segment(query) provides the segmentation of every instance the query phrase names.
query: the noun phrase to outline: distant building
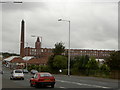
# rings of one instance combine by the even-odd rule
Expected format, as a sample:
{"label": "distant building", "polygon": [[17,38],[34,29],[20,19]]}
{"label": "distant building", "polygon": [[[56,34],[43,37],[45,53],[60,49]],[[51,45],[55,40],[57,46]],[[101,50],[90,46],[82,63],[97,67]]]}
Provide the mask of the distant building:
{"label": "distant building", "polygon": [[[109,55],[110,57],[110,53],[114,52],[114,50],[97,50],[83,49],[71,49],[71,57],[80,56],[86,55],[96,57],[94,58],[100,59],[104,59],[108,57]],[[31,56],[40,57],[44,57],[48,56],[46,57],[53,55],[52,50],[54,49],[52,48],[42,48],[37,50],[40,50],[39,53],[38,53],[36,48],[30,48],[26,47],[25,50],[25,56]],[[65,53],[63,53],[63,55],[67,55],[68,48],[67,50],[66,48]]]}
{"label": "distant building", "polygon": [[13,69],[17,68],[15,69],[21,69],[25,67],[25,63],[26,63],[22,58],[18,57],[17,58],[13,58],[10,62],[10,68],[15,68]]}
{"label": "distant building", "polygon": [[3,59],[3,64],[7,65],[6,66],[6,67],[10,67],[10,63],[14,58],[18,58],[20,56],[10,56],[10,57]]}
{"label": "distant building", "polygon": [[35,58],[31,59],[28,61],[27,62],[28,66],[29,64],[36,65],[46,65],[48,61],[48,57],[42,57],[40,58]]}

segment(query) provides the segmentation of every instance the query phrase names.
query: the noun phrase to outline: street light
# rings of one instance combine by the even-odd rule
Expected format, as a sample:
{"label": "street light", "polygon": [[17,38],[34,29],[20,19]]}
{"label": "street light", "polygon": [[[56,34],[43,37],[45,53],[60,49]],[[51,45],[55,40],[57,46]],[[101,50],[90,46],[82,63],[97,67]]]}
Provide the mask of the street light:
{"label": "street light", "polygon": [[70,20],[68,20],[58,19],[58,21],[64,21],[69,23],[69,43],[68,56],[68,77],[70,74]]}

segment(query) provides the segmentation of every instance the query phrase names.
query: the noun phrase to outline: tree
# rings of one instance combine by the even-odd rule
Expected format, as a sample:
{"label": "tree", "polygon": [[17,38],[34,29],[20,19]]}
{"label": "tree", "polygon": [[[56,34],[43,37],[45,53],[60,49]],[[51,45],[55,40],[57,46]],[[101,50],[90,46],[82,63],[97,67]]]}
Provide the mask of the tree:
{"label": "tree", "polygon": [[80,70],[85,70],[86,68],[86,64],[87,64],[89,60],[89,56],[85,55],[87,56],[78,56],[74,58],[74,61],[76,62],[71,61],[74,63],[73,67],[74,69],[74,67],[80,69],[78,70],[82,69]]}
{"label": "tree", "polygon": [[59,43],[56,43],[55,45],[55,49],[53,49],[54,56],[55,55],[62,55],[60,54],[64,53],[65,49],[65,45],[64,47],[62,42]]}
{"label": "tree", "polygon": [[91,75],[89,74],[93,75],[96,74],[96,71],[99,70],[99,63],[95,60],[94,56],[93,58],[92,56],[86,65],[86,75]]}
{"label": "tree", "polygon": [[53,65],[54,55],[52,55],[48,58],[48,62],[47,63],[49,67],[51,70],[54,69]]}
{"label": "tree", "polygon": [[19,56],[19,54],[12,53],[4,52],[0,54],[4,55],[3,56],[3,58],[5,58],[11,56]]}
{"label": "tree", "polygon": [[54,57],[53,63],[53,67],[58,70],[62,69],[66,69],[67,67],[67,58],[65,56],[57,55]]}
{"label": "tree", "polygon": [[56,73],[61,69],[66,69],[67,67],[67,57],[61,55],[57,55],[55,56],[53,55],[49,57],[48,61],[48,65],[50,72],[55,73]]}
{"label": "tree", "polygon": [[105,63],[109,66],[111,70],[120,70],[120,51],[116,51],[112,53],[111,52],[110,57],[108,57],[105,61]]}
{"label": "tree", "polygon": [[105,64],[101,64],[103,65],[100,65],[100,70],[104,73],[109,73],[110,72],[110,68]]}
{"label": "tree", "polygon": [[86,68],[90,70],[95,70],[99,69],[99,65],[97,61],[96,61],[94,57],[91,57],[87,64],[86,63]]}

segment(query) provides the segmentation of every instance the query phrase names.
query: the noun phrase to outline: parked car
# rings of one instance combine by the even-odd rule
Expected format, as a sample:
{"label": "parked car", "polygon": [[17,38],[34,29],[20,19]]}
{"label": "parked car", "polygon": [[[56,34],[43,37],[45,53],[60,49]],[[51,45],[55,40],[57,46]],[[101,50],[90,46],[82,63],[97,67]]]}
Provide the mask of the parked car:
{"label": "parked car", "polygon": [[22,71],[20,70],[13,70],[11,73],[10,80],[16,79],[20,79],[24,80],[24,75]]}
{"label": "parked car", "polygon": [[31,74],[34,74],[39,72],[36,70],[31,70]]}
{"label": "parked car", "polygon": [[37,73],[34,75],[35,76],[31,78],[30,81],[30,86],[36,86],[34,87],[45,86],[51,86],[53,89],[55,84],[55,80],[54,75],[53,77],[50,73],[44,72],[39,72],[41,73]]}
{"label": "parked car", "polygon": [[30,72],[26,69],[21,70],[24,72],[22,73],[26,73]]}

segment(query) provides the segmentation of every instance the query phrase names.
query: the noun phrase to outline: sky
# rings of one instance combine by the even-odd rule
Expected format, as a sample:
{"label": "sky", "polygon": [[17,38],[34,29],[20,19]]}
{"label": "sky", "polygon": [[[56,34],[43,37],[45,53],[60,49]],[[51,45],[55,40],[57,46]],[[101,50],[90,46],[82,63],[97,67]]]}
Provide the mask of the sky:
{"label": "sky", "polygon": [[[70,47],[73,49],[92,49],[97,50],[95,49],[110,50],[118,50],[118,0],[63,0],[30,0],[21,0],[24,2],[21,4],[16,4],[11,2],[14,0],[5,0],[9,3],[0,4],[0,25],[1,29],[0,31],[1,35],[0,42],[0,50],[3,52],[9,52],[18,53],[19,55],[20,49],[19,51],[20,45],[20,40],[21,20],[24,19],[25,21],[25,46],[34,47],[35,47],[35,42],[37,36],[42,37],[42,47],[45,48],[54,48],[55,43],[59,42],[63,42],[65,47],[68,48],[69,34],[69,23],[65,21],[58,21],[60,18],[64,20],[70,20]],[[31,35],[35,35],[35,37],[31,37]]]}

